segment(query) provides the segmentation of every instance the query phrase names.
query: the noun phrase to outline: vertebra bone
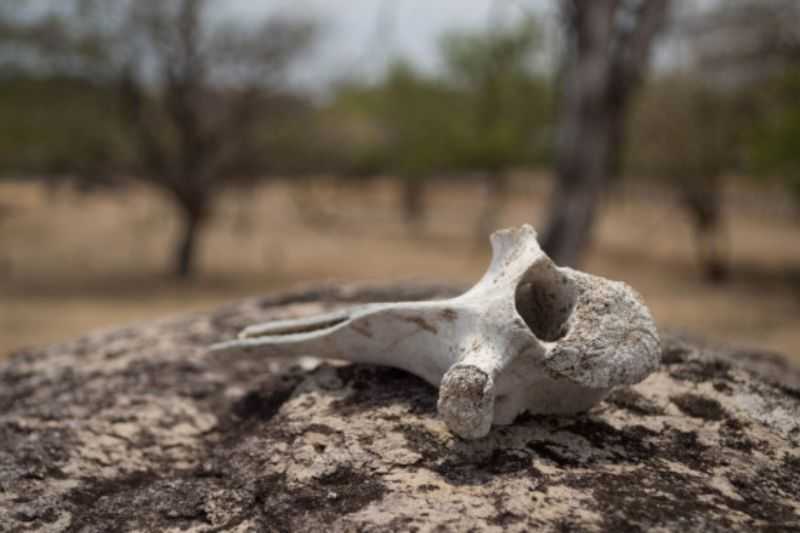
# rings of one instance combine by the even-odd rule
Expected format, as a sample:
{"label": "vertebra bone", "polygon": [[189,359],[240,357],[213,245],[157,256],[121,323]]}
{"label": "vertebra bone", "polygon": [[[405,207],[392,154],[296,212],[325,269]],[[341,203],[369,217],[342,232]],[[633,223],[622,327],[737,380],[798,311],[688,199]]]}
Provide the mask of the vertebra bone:
{"label": "vertebra bone", "polygon": [[493,425],[510,424],[520,413],[565,414],[586,411],[606,396],[613,386],[638,383],[658,366],[660,349],[656,325],[636,292],[624,284],[555,265],[539,247],[534,229],[528,225],[499,231],[491,236],[493,255],[489,270],[473,288],[457,298],[437,301],[370,304],[345,311],[295,320],[276,321],[246,328],[237,340],[214,345],[215,352],[258,352],[268,356],[312,356],[397,367],[412,373],[439,387],[438,411],[451,431],[468,440],[485,436]]}

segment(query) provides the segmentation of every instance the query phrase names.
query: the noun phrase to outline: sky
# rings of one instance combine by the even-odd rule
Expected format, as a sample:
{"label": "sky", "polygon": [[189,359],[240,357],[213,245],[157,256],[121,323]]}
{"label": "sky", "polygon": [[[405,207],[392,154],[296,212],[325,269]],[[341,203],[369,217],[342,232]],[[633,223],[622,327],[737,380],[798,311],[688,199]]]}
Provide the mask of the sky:
{"label": "sky", "polygon": [[[431,72],[438,68],[437,43],[442,34],[453,29],[485,29],[494,21],[508,22],[531,13],[543,16],[546,23],[543,43],[547,54],[558,49],[558,28],[554,23],[556,0],[226,0],[225,7],[234,17],[256,17],[277,13],[317,17],[323,24],[324,30],[317,49],[294,76],[302,86],[323,87],[339,79],[376,79],[388,62],[399,56],[408,59],[424,70]],[[668,70],[688,62],[687,51],[674,38],[657,41],[652,66],[657,70]],[[689,12],[701,13],[717,6],[722,0],[683,0],[677,5]]]}
{"label": "sky", "polygon": [[323,23],[322,38],[312,59],[298,75],[302,83],[324,83],[351,76],[369,77],[378,74],[388,61],[398,56],[406,57],[425,70],[432,71],[437,68],[437,42],[442,33],[452,29],[467,28],[477,29],[484,28],[498,15],[504,20],[512,20],[530,11],[543,12],[552,0],[228,0],[227,7],[235,17],[255,17],[278,12],[303,16],[317,16]]}

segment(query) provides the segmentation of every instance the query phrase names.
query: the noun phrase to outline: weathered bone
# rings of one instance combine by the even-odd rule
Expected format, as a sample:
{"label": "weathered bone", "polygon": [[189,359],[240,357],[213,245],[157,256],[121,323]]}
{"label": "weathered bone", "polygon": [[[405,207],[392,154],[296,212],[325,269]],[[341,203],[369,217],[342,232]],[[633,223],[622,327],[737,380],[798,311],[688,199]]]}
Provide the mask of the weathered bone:
{"label": "weathered bone", "polygon": [[246,328],[238,339],[211,347],[220,352],[258,352],[268,356],[313,356],[397,367],[412,373],[439,387],[438,411],[451,431],[468,440],[485,436],[493,425],[511,424],[520,413],[565,414],[588,410],[608,394],[613,386],[638,383],[657,367],[659,359],[659,337],[653,320],[637,293],[625,284],[556,266],[540,248],[534,229],[530,225],[498,231],[491,236],[493,255],[489,270],[474,287],[459,297],[438,301],[373,304],[304,319],[275,321]]}

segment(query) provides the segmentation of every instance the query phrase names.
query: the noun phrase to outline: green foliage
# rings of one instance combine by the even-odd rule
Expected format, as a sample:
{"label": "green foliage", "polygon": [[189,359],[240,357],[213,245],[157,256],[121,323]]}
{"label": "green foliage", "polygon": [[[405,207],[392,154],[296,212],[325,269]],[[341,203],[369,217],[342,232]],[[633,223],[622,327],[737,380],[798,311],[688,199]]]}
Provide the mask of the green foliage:
{"label": "green foliage", "polygon": [[739,133],[736,95],[715,90],[692,78],[674,76],[659,79],[652,82],[641,92],[630,120],[626,158],[628,173],[681,183],[690,180],[715,178],[739,164],[741,139]]}
{"label": "green foliage", "polygon": [[[540,30],[533,18],[484,32],[456,32],[443,36],[439,49],[444,71],[437,75],[422,74],[403,61],[395,62],[378,85],[351,83],[338,88],[331,103],[312,109],[298,97],[271,92],[272,71],[290,62],[311,38],[311,26],[264,26],[270,40],[222,26],[195,38],[210,55],[200,69],[187,62],[198,55],[182,51],[173,25],[163,23],[177,17],[166,4],[151,0],[130,4],[92,0],[71,0],[50,15],[22,24],[12,13],[0,13],[0,50],[9,46],[26,50],[23,54],[5,54],[15,59],[16,74],[0,81],[0,118],[7,126],[0,134],[0,173],[95,173],[101,167],[139,175],[200,172],[228,180],[230,175],[287,174],[326,172],[354,175],[396,174],[411,179],[475,171],[498,174],[517,166],[545,163],[549,157],[552,117],[550,82],[534,67],[540,41]],[[128,25],[126,32],[113,31],[115,20]],[[207,74],[207,79],[193,77],[194,72]]]}
{"label": "green foliage", "polygon": [[0,176],[40,175],[75,175],[97,179],[117,170],[130,155],[130,147],[126,143],[112,88],[105,82],[95,78],[83,67],[89,63],[99,64],[106,52],[97,41],[68,21],[67,14],[81,14],[90,0],[65,0],[59,3],[41,3],[0,7],[0,61],[3,72],[0,80]]}
{"label": "green foliage", "polygon": [[0,174],[7,175],[32,174],[77,174],[97,176],[123,166],[130,153],[115,106],[113,92],[106,87],[70,78],[50,78],[17,77],[0,80],[0,138]]}
{"label": "green foliage", "polygon": [[335,137],[341,160],[338,166],[348,173],[359,175],[372,175],[380,173],[390,173],[413,179],[425,177],[450,170],[455,163],[454,148],[462,134],[466,110],[463,95],[447,87],[436,79],[426,78],[402,62],[396,62],[389,70],[384,80],[377,86],[351,84],[339,88],[334,100],[322,113],[327,116],[331,140]]}
{"label": "green foliage", "polygon": [[534,69],[533,60],[539,44],[538,28],[531,19],[518,25],[489,32],[459,32],[443,36],[440,49],[445,68],[442,76],[424,75],[402,61],[392,64],[382,82],[372,86],[351,84],[340,88],[325,112],[338,120],[340,155],[349,161],[349,171],[361,174],[384,172],[397,174],[409,179],[419,179],[437,175],[475,171],[501,173],[515,166],[539,164],[548,159],[552,107],[548,81]]}
{"label": "green foliage", "polygon": [[704,84],[695,77],[677,76],[666,77],[650,82],[638,99],[630,124],[626,159],[628,173],[666,180],[682,188],[699,186],[700,182],[716,179],[726,172],[741,171],[761,179],[778,179],[800,200],[800,75],[800,69],[793,69],[765,81],[759,80],[743,87],[720,89]]}
{"label": "green foliage", "polygon": [[385,94],[377,109],[377,117],[386,129],[389,149],[388,159],[390,171],[409,177],[422,176],[444,171],[451,167],[453,162],[453,146],[457,144],[463,129],[462,124],[466,111],[462,96],[434,80],[426,79],[414,72],[408,65],[399,62],[390,70],[384,85]]}
{"label": "green foliage", "polygon": [[800,68],[796,67],[768,81],[754,93],[756,108],[756,122],[751,134],[748,138],[748,148],[749,162],[753,171],[762,176],[778,176],[800,202]]}
{"label": "green foliage", "polygon": [[460,159],[463,167],[501,173],[510,166],[547,161],[549,153],[549,146],[552,106],[548,82],[536,73],[533,62],[540,43],[540,31],[535,19],[528,18],[511,27],[497,28],[485,33],[458,32],[445,35],[441,44],[447,74],[446,83],[461,90],[466,100],[467,112],[464,143],[460,148]]}
{"label": "green foliage", "polygon": [[[185,188],[191,180],[201,189],[229,179],[235,174],[257,175],[279,168],[278,161],[266,160],[266,154],[287,154],[287,140],[303,144],[296,130],[305,120],[291,120],[283,110],[306,111],[297,98],[282,88],[285,72],[290,64],[312,44],[316,26],[310,21],[271,19],[238,23],[212,20],[207,0],[186,0],[165,3],[158,0],[51,0],[13,10],[0,6],[0,66],[5,66],[0,84],[0,118],[6,126],[0,136],[0,173],[94,174],[101,165],[114,173],[127,172],[160,185]],[[292,164],[300,158],[274,158]]]}

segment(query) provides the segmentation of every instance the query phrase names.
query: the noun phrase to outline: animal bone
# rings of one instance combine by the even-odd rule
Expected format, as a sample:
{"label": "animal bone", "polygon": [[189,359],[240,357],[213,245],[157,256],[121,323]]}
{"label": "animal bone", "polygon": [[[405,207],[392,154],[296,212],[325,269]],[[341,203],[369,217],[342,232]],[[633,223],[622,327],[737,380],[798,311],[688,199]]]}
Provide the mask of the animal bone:
{"label": "animal bone", "polygon": [[466,439],[483,438],[493,425],[511,424],[520,413],[565,414],[586,411],[603,399],[614,386],[638,383],[658,366],[660,350],[656,325],[636,292],[625,284],[556,266],[538,245],[535,230],[527,224],[519,228],[500,230],[491,236],[493,255],[489,269],[479,282],[463,295],[448,300],[370,304],[343,311],[303,319],[275,321],[246,328],[237,339],[214,346],[212,350],[231,353],[256,351],[267,356],[313,356],[396,367],[408,371],[439,387],[438,411],[451,431]]}

